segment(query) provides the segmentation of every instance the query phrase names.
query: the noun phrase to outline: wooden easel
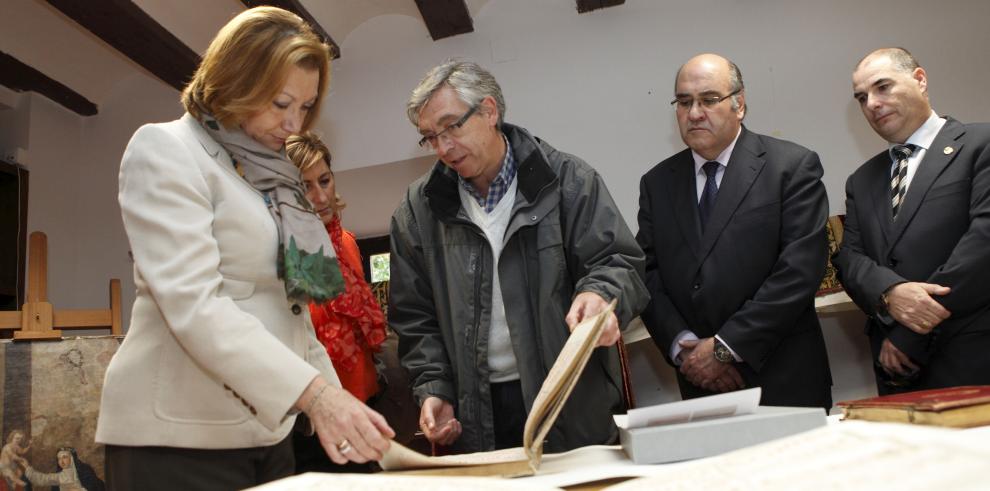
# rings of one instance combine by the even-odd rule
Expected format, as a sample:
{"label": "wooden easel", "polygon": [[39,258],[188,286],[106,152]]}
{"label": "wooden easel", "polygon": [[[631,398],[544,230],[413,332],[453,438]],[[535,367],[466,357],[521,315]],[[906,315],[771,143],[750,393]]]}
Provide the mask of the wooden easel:
{"label": "wooden easel", "polygon": [[122,335],[120,283],[119,279],[110,279],[110,305],[109,309],[61,310],[55,311],[51,303],[47,302],[47,238],[44,233],[36,231],[29,235],[29,249],[27,293],[26,300],[21,311],[0,311],[0,330],[13,330],[15,340],[57,340],[62,338],[62,329],[80,329],[109,328],[112,335]]}

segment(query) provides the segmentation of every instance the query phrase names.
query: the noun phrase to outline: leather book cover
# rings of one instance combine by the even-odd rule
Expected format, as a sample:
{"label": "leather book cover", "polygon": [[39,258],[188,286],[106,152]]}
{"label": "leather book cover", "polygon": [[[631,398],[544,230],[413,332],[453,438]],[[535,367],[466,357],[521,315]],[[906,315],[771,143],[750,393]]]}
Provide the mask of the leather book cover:
{"label": "leather book cover", "polygon": [[965,386],[918,391],[849,401],[843,401],[836,404],[840,407],[847,408],[883,408],[938,412],[946,410],[983,404],[990,404],[990,386],[985,385],[981,386]]}

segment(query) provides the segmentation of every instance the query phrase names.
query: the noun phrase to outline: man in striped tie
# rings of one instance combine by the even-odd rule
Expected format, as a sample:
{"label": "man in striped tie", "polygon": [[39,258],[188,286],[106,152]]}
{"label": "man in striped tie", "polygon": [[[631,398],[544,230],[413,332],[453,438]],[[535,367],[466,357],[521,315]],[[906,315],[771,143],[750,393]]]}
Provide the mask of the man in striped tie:
{"label": "man in striped tie", "polygon": [[869,317],[867,322],[879,392],[883,394],[922,389],[973,384],[990,384],[990,289],[985,286],[990,273],[990,124],[966,124],[935,114],[928,99],[927,73],[905,48],[885,48],[874,51],[861,60],[852,76],[854,96],[869,124],[890,146],[865,163],[847,181],[845,240],[833,260],[845,289]]}

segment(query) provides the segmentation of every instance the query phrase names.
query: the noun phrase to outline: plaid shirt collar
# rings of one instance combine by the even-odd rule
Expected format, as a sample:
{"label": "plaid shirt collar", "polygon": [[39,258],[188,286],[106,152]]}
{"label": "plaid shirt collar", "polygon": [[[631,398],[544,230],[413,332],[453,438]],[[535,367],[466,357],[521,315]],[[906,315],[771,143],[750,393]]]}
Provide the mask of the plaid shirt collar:
{"label": "plaid shirt collar", "polygon": [[490,185],[487,197],[481,196],[474,186],[464,179],[458,176],[458,180],[461,184],[486,212],[489,213],[494,209],[507,192],[515,177],[517,165],[510,145],[507,138],[502,134],[506,147],[506,151],[500,171]]}

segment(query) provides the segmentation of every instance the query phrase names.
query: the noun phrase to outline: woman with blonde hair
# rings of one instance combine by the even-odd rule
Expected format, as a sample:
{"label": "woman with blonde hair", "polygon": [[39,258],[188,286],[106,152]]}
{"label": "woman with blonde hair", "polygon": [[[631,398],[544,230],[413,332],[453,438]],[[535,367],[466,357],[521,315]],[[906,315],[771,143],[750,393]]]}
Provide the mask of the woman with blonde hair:
{"label": "woman with blonde hair", "polygon": [[305,199],[298,170],[285,158],[284,143],[289,136],[306,130],[314,123],[328,83],[329,50],[299,17],[275,7],[258,7],[239,14],[220,30],[181,97],[186,113],[179,121],[141,126],[132,138],[121,161],[119,199],[126,233],[134,256],[136,293],[129,331],[107,370],[95,439],[107,445],[107,486],[119,489],[242,489],[292,474],[294,462],[289,434],[300,411],[306,414],[329,457],[336,463],[377,461],[394,434],[382,416],[342,389],[326,351],[313,334],[306,304],[327,301],[344,289],[333,247]]}
{"label": "woman with blonde hair", "polygon": [[[323,222],[337,255],[345,286],[345,292],[326,302],[311,302],[309,308],[316,335],[327,351],[344,388],[360,400],[367,402],[380,391],[374,356],[387,336],[384,315],[365,279],[360,252],[354,235],[341,226],[340,212],[346,205],[336,192],[335,179],[330,167],[331,155],[326,145],[312,131],[289,137],[286,143],[286,155],[300,170],[307,199]],[[322,465],[325,459],[317,458],[306,460],[316,445],[297,437],[295,444],[298,470],[336,470]]]}
{"label": "woman with blonde hair", "polygon": [[331,155],[325,144],[312,132],[290,137],[286,144],[287,157],[300,169],[307,199],[317,213],[325,227],[336,252],[345,284],[345,292],[326,302],[313,302],[309,307],[317,337],[326,348],[344,388],[363,401],[367,401],[379,391],[378,379],[373,356],[387,336],[384,316],[365,279],[360,253],[353,233],[342,228],[340,214],[345,204],[336,190],[334,176],[330,167]]}

